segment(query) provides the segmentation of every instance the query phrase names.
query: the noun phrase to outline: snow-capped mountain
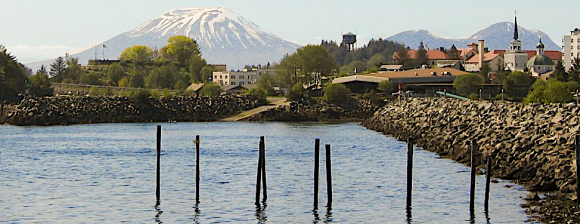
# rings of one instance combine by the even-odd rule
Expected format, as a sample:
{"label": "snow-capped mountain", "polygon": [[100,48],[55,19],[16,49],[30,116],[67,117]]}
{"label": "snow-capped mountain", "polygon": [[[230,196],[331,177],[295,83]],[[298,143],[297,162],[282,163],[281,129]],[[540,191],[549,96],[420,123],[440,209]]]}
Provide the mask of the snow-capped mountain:
{"label": "snow-capped mountain", "polygon": [[[468,43],[476,42],[481,39],[485,40],[486,47],[493,49],[509,49],[509,45],[513,38],[514,28],[514,23],[510,22],[500,22],[492,25],[472,35],[467,38],[451,39],[439,37],[425,30],[413,31],[407,31],[399,33],[386,39],[405,44],[412,48],[417,48],[422,40],[426,46],[433,48],[443,47],[450,48],[454,43],[457,48],[464,48]],[[518,25],[519,40],[522,41],[523,47],[525,49],[534,50],[540,38],[542,38],[542,42],[544,43],[546,50],[562,50],[559,46],[550,39],[548,35],[541,31],[533,29],[529,29]]]}
{"label": "snow-capped mountain", "polygon": [[[228,69],[240,69],[249,64],[262,64],[279,61],[285,54],[292,53],[300,46],[280,38],[263,30],[253,23],[245,19],[240,15],[225,8],[217,7],[209,8],[180,8],[171,10],[153,19],[148,21],[134,29],[121,34],[96,46],[98,59],[102,59],[102,46],[105,45],[105,59],[117,59],[125,48],[135,45],[144,45],[159,49],[167,44],[167,39],[172,36],[179,35],[185,35],[195,40],[198,44],[203,57],[210,63],[219,64],[227,64]],[[86,64],[88,60],[95,58],[95,47],[71,56],[79,58],[79,62]],[[50,64],[53,60],[28,64],[32,68]]]}

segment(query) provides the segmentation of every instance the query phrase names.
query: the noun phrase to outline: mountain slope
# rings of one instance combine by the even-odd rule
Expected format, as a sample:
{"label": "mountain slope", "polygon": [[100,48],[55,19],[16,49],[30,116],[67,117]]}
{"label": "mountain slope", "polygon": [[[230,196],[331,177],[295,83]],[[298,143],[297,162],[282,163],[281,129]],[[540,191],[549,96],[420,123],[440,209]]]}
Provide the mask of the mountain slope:
{"label": "mountain slope", "polygon": [[[425,30],[413,31],[409,31],[401,32],[386,39],[402,43],[412,48],[417,48],[422,40],[427,46],[433,48],[443,47],[450,48],[454,43],[457,48],[464,48],[468,44],[483,39],[487,42],[485,45],[491,49],[509,49],[509,44],[513,38],[514,23],[508,22],[499,22],[501,23],[496,23],[466,38],[460,39],[451,39],[438,37]],[[522,42],[523,48],[532,50],[535,49],[540,37],[545,45],[546,50],[562,50],[559,46],[550,39],[548,35],[541,31],[518,26],[519,34],[519,38]]]}
{"label": "mountain slope", "polygon": [[[148,21],[134,29],[126,32],[97,45],[98,57],[102,59],[102,45],[106,45],[105,54],[106,59],[117,59],[123,50],[128,47],[139,44],[158,49],[166,45],[168,38],[175,35],[185,35],[197,41],[203,56],[209,63],[220,64],[227,64],[228,69],[241,69],[244,65],[253,64],[262,64],[279,61],[285,54],[294,52],[300,46],[266,32],[253,23],[246,20],[238,14],[220,6],[210,8],[188,8],[174,9],[163,14],[158,17]],[[95,57],[95,47],[71,56],[78,57],[81,63],[86,64],[88,60]],[[49,65],[53,60],[30,63],[30,68],[38,67],[42,64]]]}

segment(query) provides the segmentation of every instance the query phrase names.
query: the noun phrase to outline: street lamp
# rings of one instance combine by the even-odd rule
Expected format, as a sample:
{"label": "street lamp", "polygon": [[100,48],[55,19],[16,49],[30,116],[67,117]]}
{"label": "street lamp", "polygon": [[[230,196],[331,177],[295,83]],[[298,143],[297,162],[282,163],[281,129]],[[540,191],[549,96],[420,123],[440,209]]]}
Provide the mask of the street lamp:
{"label": "street lamp", "polygon": [[502,101],[504,101],[504,90],[502,87],[502,92],[501,97],[502,95]]}
{"label": "street lamp", "polygon": [[480,88],[479,93],[479,99],[482,100],[482,91]]}

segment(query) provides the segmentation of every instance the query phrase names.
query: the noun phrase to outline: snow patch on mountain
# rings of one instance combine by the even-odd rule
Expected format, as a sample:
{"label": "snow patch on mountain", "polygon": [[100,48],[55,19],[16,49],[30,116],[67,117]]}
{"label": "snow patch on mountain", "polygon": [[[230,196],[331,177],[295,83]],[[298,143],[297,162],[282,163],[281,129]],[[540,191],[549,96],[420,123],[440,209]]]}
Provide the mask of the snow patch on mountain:
{"label": "snow patch on mountain", "polygon": [[[107,59],[117,59],[124,49],[139,44],[158,49],[165,46],[169,37],[177,35],[185,35],[195,40],[198,44],[203,56],[209,63],[218,64],[227,64],[228,69],[241,69],[244,65],[255,64],[262,64],[279,61],[284,55],[292,53],[301,46],[285,40],[263,30],[252,22],[245,19],[240,15],[228,9],[221,7],[203,7],[199,8],[179,8],[168,11],[157,17],[146,22],[135,28],[97,45],[100,56],[102,51],[101,45],[106,45],[105,54]],[[78,56],[81,63],[86,64],[89,59],[93,59],[95,54],[95,48],[93,47],[78,54],[72,54],[73,58]],[[30,63],[31,67],[50,64],[53,60]]]}
{"label": "snow patch on mountain", "polygon": [[[420,44],[421,40],[427,46],[431,48],[445,47],[448,48],[454,45],[459,48],[464,48],[468,44],[473,42],[477,43],[481,39],[486,41],[485,45],[491,49],[509,49],[509,45],[513,38],[513,32],[515,24],[510,22],[501,22],[492,25],[466,38],[451,39],[439,37],[425,30],[413,31],[407,31],[399,33],[388,38],[387,39],[404,44],[412,48],[417,48]],[[520,40],[522,40],[523,48],[533,50],[536,46],[540,38],[541,38],[547,50],[561,50],[560,46],[553,42],[548,35],[541,31],[534,29],[530,29],[520,26],[518,26]]]}

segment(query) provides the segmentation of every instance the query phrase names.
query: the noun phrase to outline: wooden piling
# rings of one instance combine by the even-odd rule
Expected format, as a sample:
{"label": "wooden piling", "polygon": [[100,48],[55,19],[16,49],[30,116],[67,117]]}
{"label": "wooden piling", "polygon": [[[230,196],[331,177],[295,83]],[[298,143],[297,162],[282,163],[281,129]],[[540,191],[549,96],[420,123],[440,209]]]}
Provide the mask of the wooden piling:
{"label": "wooden piling", "polygon": [[196,203],[198,203],[200,202],[199,198],[200,180],[200,139],[199,135],[196,135],[195,143],[196,147]]}
{"label": "wooden piling", "polygon": [[576,165],[576,173],[577,195],[577,205],[580,206],[580,135],[576,134],[578,135],[575,135],[575,147]]}
{"label": "wooden piling", "polygon": [[318,206],[318,199],[319,179],[319,155],[320,139],[315,139],[315,147],[314,170],[314,208],[316,209]]}
{"label": "wooden piling", "polygon": [[256,189],[256,196],[255,194],[256,200],[256,205],[259,205],[260,199],[260,188],[262,173],[262,160],[261,155],[262,157],[261,151],[261,147],[259,147],[258,154],[258,165],[257,170]]}
{"label": "wooden piling", "polygon": [[407,172],[407,199],[406,204],[408,208],[412,206],[412,179],[413,159],[413,147],[414,143],[412,138],[409,137],[407,140],[408,155]]}
{"label": "wooden piling", "polygon": [[261,136],[260,138],[260,142],[261,160],[262,164],[261,166],[262,170],[261,175],[262,173],[262,182],[263,202],[266,202],[267,200],[267,195],[266,172],[265,153],[265,143],[264,136]]}
{"label": "wooden piling", "polygon": [[326,168],[327,176],[326,174],[327,180],[327,185],[328,203],[328,207],[330,207],[332,203],[332,184],[331,165],[331,148],[329,144],[326,144]]}
{"label": "wooden piling", "polygon": [[485,196],[484,207],[486,211],[488,209],[489,201],[490,186],[490,182],[492,174],[492,158],[490,154],[487,159],[487,163],[486,182]]}
{"label": "wooden piling", "polygon": [[157,125],[157,143],[156,147],[157,151],[157,160],[156,179],[156,196],[159,201],[160,197],[160,164],[161,146],[161,125]]}
{"label": "wooden piling", "polygon": [[476,174],[476,146],[476,140],[472,140],[471,143],[472,143],[471,150],[471,170],[470,199],[470,211],[474,211],[475,195]]}

